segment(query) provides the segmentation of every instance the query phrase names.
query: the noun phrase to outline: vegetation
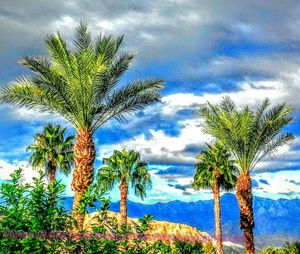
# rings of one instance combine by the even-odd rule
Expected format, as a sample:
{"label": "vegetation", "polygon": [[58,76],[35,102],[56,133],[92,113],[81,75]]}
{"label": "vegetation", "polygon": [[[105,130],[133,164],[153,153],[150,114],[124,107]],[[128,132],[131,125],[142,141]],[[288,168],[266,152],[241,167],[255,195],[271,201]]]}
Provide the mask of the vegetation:
{"label": "vegetation", "polygon": [[127,225],[127,203],[128,187],[130,183],[136,195],[143,199],[146,197],[146,190],[151,188],[151,177],[147,167],[148,166],[146,162],[140,160],[140,153],[133,151],[129,151],[124,150],[120,151],[115,150],[112,156],[103,159],[104,166],[99,170],[97,178],[98,183],[98,187],[101,191],[105,191],[110,190],[114,187],[117,182],[119,182],[120,198],[120,210],[122,222],[123,225]]}
{"label": "vegetation", "polygon": [[229,191],[234,189],[236,182],[236,176],[234,175],[237,171],[234,161],[230,160],[230,153],[220,143],[216,143],[216,144],[212,146],[208,145],[209,149],[208,151],[202,151],[200,155],[196,158],[200,159],[200,162],[196,164],[196,173],[194,177],[193,186],[196,190],[203,189],[212,189],[214,197],[215,224],[215,233],[217,245],[217,253],[220,254],[225,253],[223,252],[222,237],[221,215],[220,192],[220,188]]}
{"label": "vegetation", "polygon": [[73,160],[73,143],[75,136],[70,136],[65,139],[64,136],[67,128],[62,129],[60,125],[55,126],[49,125],[45,126],[43,132],[35,135],[35,142],[26,149],[32,151],[32,154],[30,158],[30,162],[34,168],[45,168],[45,172],[49,177],[51,183],[54,182],[57,170],[58,168],[63,174],[67,175],[70,174]]}
{"label": "vegetation", "polygon": [[1,185],[1,197],[0,214],[1,218],[0,223],[0,253],[51,253],[51,248],[59,248],[59,243],[55,241],[51,242],[45,237],[38,237],[38,234],[43,234],[53,232],[66,232],[71,226],[71,218],[62,205],[62,196],[65,186],[59,182],[55,181],[47,185],[43,182],[44,176],[41,172],[39,178],[33,178],[33,184],[21,184],[22,170],[18,169],[11,175],[11,179]]}
{"label": "vegetation", "polygon": [[288,242],[281,248],[270,247],[266,248],[260,252],[258,253],[261,254],[296,254],[300,253],[300,241],[297,241],[293,243],[288,243]]}
{"label": "vegetation", "polygon": [[282,129],[294,119],[289,115],[293,110],[284,104],[280,104],[271,108],[267,111],[270,103],[267,98],[255,112],[251,110],[247,106],[239,110],[230,98],[226,96],[220,104],[214,105],[210,103],[200,111],[201,115],[204,119],[204,123],[203,130],[217,139],[230,151],[236,161],[239,171],[236,194],[240,209],[240,226],[244,233],[245,248],[247,254],[254,254],[254,234],[253,236],[254,221],[252,203],[252,190],[250,173],[257,163],[267,156],[273,156],[277,149],[293,140],[294,136],[290,133],[285,133],[281,134]]}
{"label": "vegetation", "polygon": [[127,53],[117,54],[123,40],[123,36],[114,39],[110,36],[99,36],[93,41],[86,25],[80,24],[76,29],[72,50],[68,47],[59,33],[47,36],[46,43],[50,58],[40,57],[26,57],[19,62],[34,72],[34,77],[21,77],[15,82],[0,89],[0,102],[31,108],[58,114],[64,117],[77,131],[76,141],[74,149],[74,165],[72,187],[75,194],[73,206],[73,216],[77,221],[79,230],[83,225],[83,216],[78,213],[78,207],[81,197],[85,191],[93,182],[95,151],[93,133],[101,126],[112,118],[123,120],[125,115],[132,113],[158,101],[160,97],[159,91],[163,85],[162,81],[153,79],[135,81],[125,86],[116,89],[118,82],[131,63],[133,55]]}
{"label": "vegetation", "polygon": [[[39,178],[33,178],[33,184],[21,184],[22,170],[18,169],[11,175],[11,179],[1,185],[0,190],[1,191],[0,220],[0,253],[6,254],[15,253],[13,254],[51,253],[55,254],[62,253],[68,254],[91,253],[113,253],[118,254],[122,253],[135,254],[166,254],[205,253],[209,254],[213,252],[205,252],[205,248],[200,242],[194,243],[190,243],[186,241],[177,241],[173,243],[162,241],[147,242],[142,240],[145,232],[149,227],[152,217],[147,215],[139,220],[139,225],[136,225],[138,234],[136,239],[129,241],[123,235],[130,233],[132,229],[123,230],[113,220],[109,220],[106,216],[106,212],[109,207],[109,201],[101,197],[102,205],[99,211],[99,223],[93,227],[93,232],[88,232],[74,233],[70,231],[73,227],[73,223],[76,223],[63,206],[63,197],[65,186],[56,180],[47,185],[44,180],[44,176],[41,172]],[[81,201],[81,207],[84,211],[88,205],[93,205],[99,195],[95,192],[96,188],[89,188],[90,191],[84,193],[84,197]]]}

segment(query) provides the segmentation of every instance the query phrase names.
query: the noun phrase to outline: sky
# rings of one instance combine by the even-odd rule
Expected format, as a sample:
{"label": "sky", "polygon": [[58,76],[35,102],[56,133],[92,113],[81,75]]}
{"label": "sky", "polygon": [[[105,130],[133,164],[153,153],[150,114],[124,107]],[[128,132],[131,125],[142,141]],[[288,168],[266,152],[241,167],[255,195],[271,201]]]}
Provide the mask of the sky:
{"label": "sky", "polygon": [[[167,202],[173,200],[192,201],[212,199],[211,191],[194,191],[191,187],[196,157],[213,139],[201,131],[202,120],[196,111],[208,101],[217,103],[226,95],[230,96],[239,107],[247,105],[254,109],[268,96],[273,105],[283,102],[294,108],[294,121],[284,130],[294,133],[296,137],[294,143],[280,148],[275,159],[268,158],[258,164],[252,173],[254,195],[273,199],[284,198],[300,198],[300,101],[298,97],[300,90],[300,2],[296,0],[279,1],[239,0],[220,1],[216,0],[117,1],[94,1],[76,0],[68,1],[0,0],[0,87],[15,80],[21,75],[32,74],[17,63],[23,56],[47,56],[44,40],[46,35],[59,31],[70,46],[75,27],[82,21],[88,24],[93,37],[100,34],[125,35],[122,50],[132,52],[135,56],[134,62],[119,84],[124,84],[139,78],[159,78],[165,81],[161,102],[138,112],[121,124],[116,121],[110,121],[100,128],[94,135],[97,153],[96,169],[100,168],[102,158],[110,156],[113,150],[122,148],[133,149],[140,152],[143,160],[148,161],[154,187],[148,193],[148,198],[142,201],[130,193],[129,200],[146,203]],[[19,166],[24,167],[24,181],[28,181],[37,174],[28,163],[29,154],[25,148],[32,143],[34,135],[41,130],[46,123],[58,123],[69,127],[69,134],[75,134],[74,129],[58,116],[18,108],[7,105],[0,105],[0,180],[8,179],[10,173]],[[67,186],[66,195],[73,195],[70,186],[71,176],[57,175]],[[120,198],[116,187],[109,195],[114,202]]]}

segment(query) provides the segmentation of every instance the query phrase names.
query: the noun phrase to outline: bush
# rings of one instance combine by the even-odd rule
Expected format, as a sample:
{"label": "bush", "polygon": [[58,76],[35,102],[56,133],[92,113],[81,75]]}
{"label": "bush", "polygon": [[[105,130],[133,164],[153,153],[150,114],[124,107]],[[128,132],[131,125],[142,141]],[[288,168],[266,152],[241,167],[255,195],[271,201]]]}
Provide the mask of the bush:
{"label": "bush", "polygon": [[260,254],[299,254],[300,252],[300,241],[297,241],[293,243],[288,243],[288,242],[281,248],[269,247],[261,251]]}
{"label": "bush", "polygon": [[186,241],[175,241],[175,246],[177,253],[184,254],[202,254],[204,253],[202,243],[196,242],[198,243],[194,243]]}
{"label": "bush", "polygon": [[[193,254],[204,253],[202,243],[191,243],[187,241],[177,241],[173,244],[161,241],[146,242],[143,238],[145,233],[149,228],[153,217],[149,215],[145,215],[134,228],[129,227],[119,226],[114,218],[107,217],[107,211],[109,208],[109,201],[101,196],[102,194],[97,193],[95,186],[91,186],[84,194],[80,204],[80,212],[87,213],[87,206],[94,206],[94,202],[101,200],[102,205],[98,211],[98,221],[92,227],[92,232],[87,232],[83,231],[78,234],[72,234],[72,229],[75,225],[70,213],[63,207],[63,198],[65,186],[58,181],[52,183],[47,185],[44,181],[44,176],[41,172],[39,177],[33,179],[32,184],[22,184],[21,180],[22,176],[22,170],[18,169],[11,175],[11,179],[1,185],[0,190],[0,196],[1,200],[0,209],[0,254],[18,253],[27,254],[50,253],[77,254],[81,253],[92,254],[100,253],[105,254],[118,254],[122,253],[131,254],[184,254],[189,253]],[[139,237],[128,240],[127,236],[134,232]],[[103,237],[103,234],[109,233],[110,237]]]}
{"label": "bush", "polygon": [[[0,253],[46,253],[50,252],[54,245],[59,244],[60,241],[54,240],[50,242],[44,235],[53,232],[65,232],[71,229],[72,225],[72,219],[62,205],[62,195],[66,187],[59,182],[57,182],[47,185],[44,182],[44,176],[41,172],[39,178],[33,178],[33,185],[21,184],[22,170],[20,169],[11,174],[11,179],[1,185],[0,189],[1,193],[0,215],[2,218],[0,221]],[[40,234],[44,234],[42,238]]]}

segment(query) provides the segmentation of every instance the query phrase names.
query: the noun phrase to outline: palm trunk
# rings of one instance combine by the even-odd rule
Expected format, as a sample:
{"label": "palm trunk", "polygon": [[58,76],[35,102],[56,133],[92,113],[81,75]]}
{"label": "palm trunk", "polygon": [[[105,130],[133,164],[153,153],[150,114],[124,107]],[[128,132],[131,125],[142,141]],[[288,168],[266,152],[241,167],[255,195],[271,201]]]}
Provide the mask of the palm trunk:
{"label": "palm trunk", "polygon": [[214,203],[215,224],[215,228],[216,244],[217,254],[223,254],[224,252],[223,253],[222,234],[221,215],[220,196],[220,187],[218,181],[216,181],[213,187]]}
{"label": "palm trunk", "polygon": [[94,162],[96,153],[95,152],[95,148],[92,135],[91,133],[84,129],[83,129],[78,132],[76,138],[76,142],[74,148],[74,167],[72,183],[71,185],[74,192],[74,196],[72,212],[72,216],[77,223],[77,230],[82,230],[83,228],[84,219],[85,215],[78,210],[79,205],[82,195],[86,191],[87,187],[91,185],[93,181],[94,173]]}
{"label": "palm trunk", "polygon": [[48,163],[49,177],[49,182],[52,183],[55,181],[56,173],[56,166],[54,162],[52,157],[51,156]]}
{"label": "palm trunk", "polygon": [[121,196],[120,203],[120,207],[121,221],[121,225],[126,225],[127,227],[127,200],[128,188],[127,184],[125,180],[121,180],[120,186],[119,187]]}
{"label": "palm trunk", "polygon": [[252,194],[252,189],[251,178],[249,172],[245,172],[247,173],[243,173],[238,177],[237,184],[236,196],[239,204],[240,212],[240,227],[243,231],[244,235],[245,253],[248,254],[255,254],[254,237],[253,231],[254,225],[254,221],[253,210],[252,203],[253,205]]}
{"label": "palm trunk", "polygon": [[55,180],[56,173],[56,169],[52,169],[54,170],[51,170],[49,175],[50,181],[50,183],[53,183]]}

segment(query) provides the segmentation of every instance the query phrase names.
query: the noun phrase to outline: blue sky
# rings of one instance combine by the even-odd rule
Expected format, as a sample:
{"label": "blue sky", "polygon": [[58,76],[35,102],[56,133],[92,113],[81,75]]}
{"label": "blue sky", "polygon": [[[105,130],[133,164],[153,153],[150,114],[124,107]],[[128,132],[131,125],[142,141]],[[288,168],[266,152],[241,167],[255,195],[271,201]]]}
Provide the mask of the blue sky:
{"label": "blue sky", "polygon": [[[97,151],[96,169],[100,166],[101,158],[109,156],[114,149],[127,148],[139,151],[143,159],[149,162],[153,181],[153,188],[144,203],[166,202],[177,199],[187,201],[212,198],[210,191],[195,192],[190,187],[195,159],[200,150],[205,148],[205,142],[211,142],[212,138],[202,133],[200,127],[202,120],[195,111],[207,101],[217,102],[227,94],[240,106],[249,105],[254,109],[264,98],[269,97],[274,104],[285,101],[295,109],[295,121],[285,129],[297,135],[294,143],[279,150],[276,158],[263,160],[252,173],[254,190],[254,195],[271,198],[300,198],[300,133],[299,129],[300,117],[298,95],[300,91],[300,1],[285,0],[261,1],[257,0],[233,1],[224,2],[215,0],[199,1],[182,0],[156,1],[32,1],[2,0],[0,4],[0,86],[4,85],[14,80],[21,75],[31,74],[16,62],[25,55],[47,55],[43,41],[47,34],[59,31],[70,44],[75,26],[82,20],[88,24],[94,37],[101,33],[117,35],[125,34],[125,42],[122,49],[135,53],[135,60],[130,69],[121,81],[121,85],[138,78],[154,77],[163,79],[166,84],[162,94],[162,102],[137,113],[123,124],[113,121],[106,124],[94,135]],[[6,179],[11,171],[19,165],[25,167],[25,179],[35,175],[27,161],[29,156],[25,149],[33,140],[33,136],[42,129],[47,122],[58,123],[68,126],[60,117],[12,107],[8,105],[0,105],[0,179]],[[67,184],[67,194],[72,195],[69,185],[71,177],[58,176]],[[113,200],[118,200],[118,189],[110,193]],[[135,196],[130,195],[130,200],[139,201]],[[70,125],[69,133],[75,133]]]}

